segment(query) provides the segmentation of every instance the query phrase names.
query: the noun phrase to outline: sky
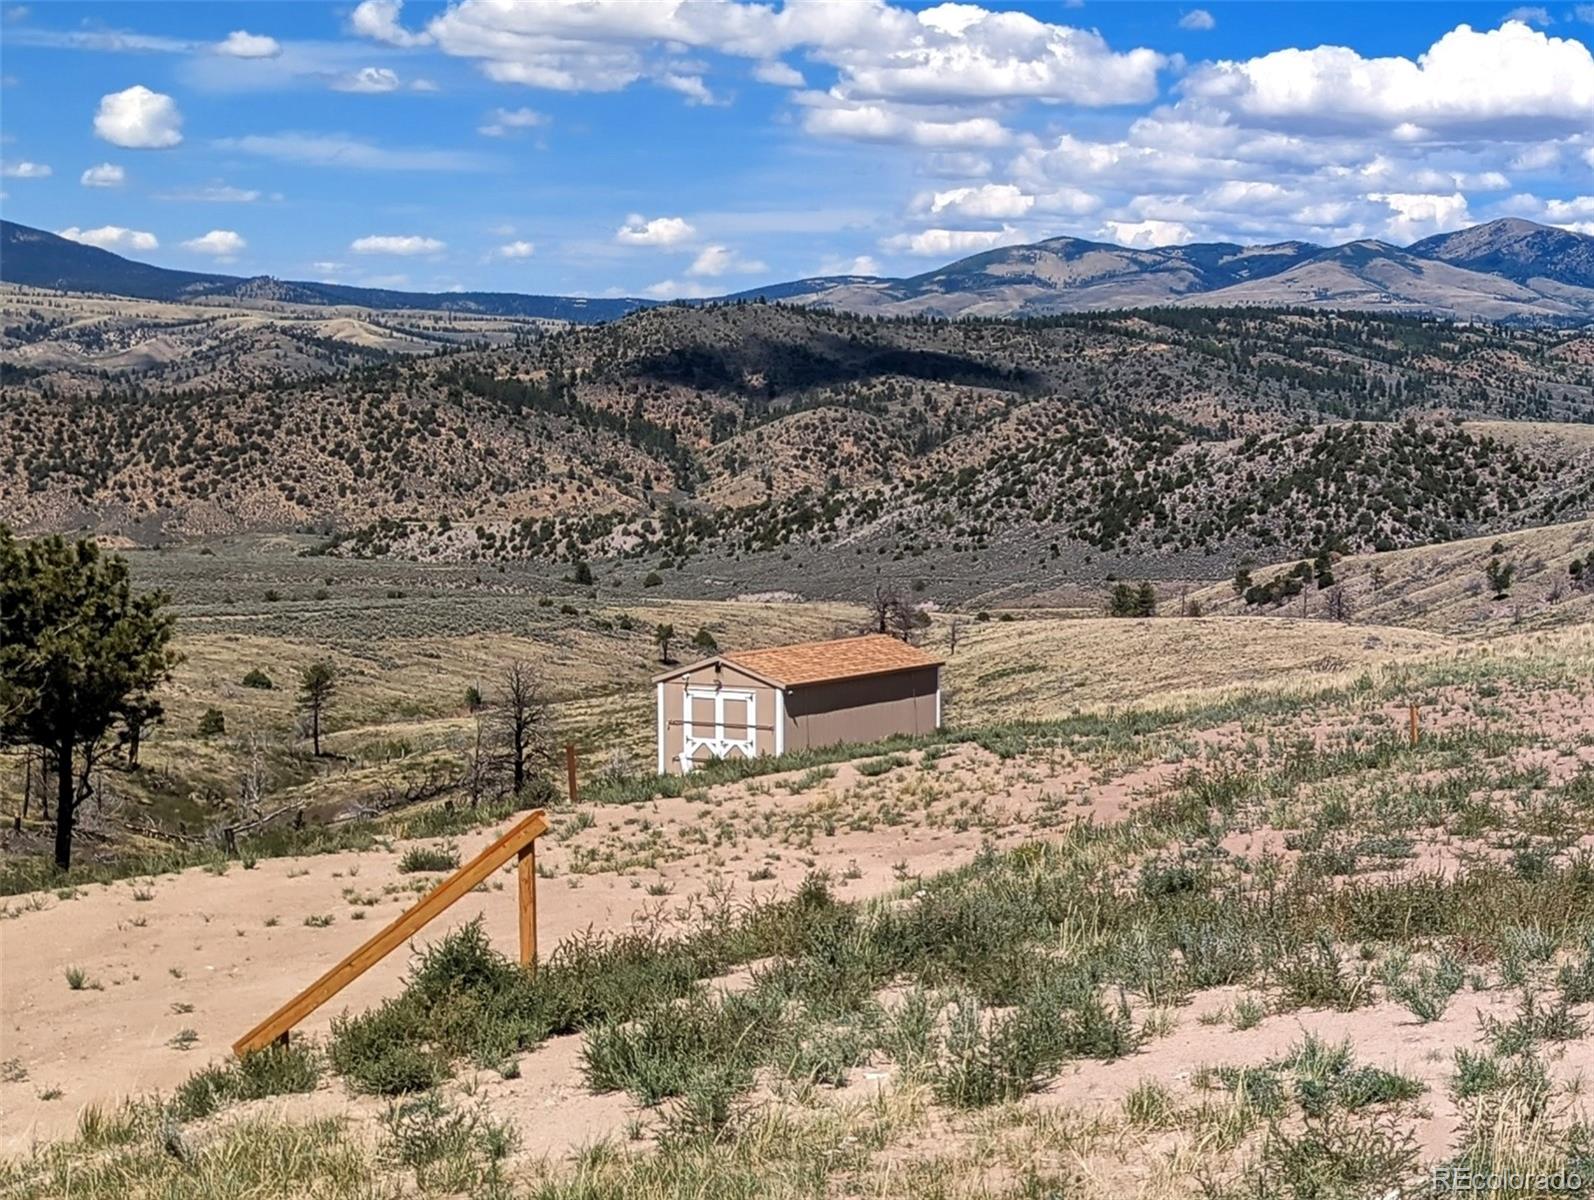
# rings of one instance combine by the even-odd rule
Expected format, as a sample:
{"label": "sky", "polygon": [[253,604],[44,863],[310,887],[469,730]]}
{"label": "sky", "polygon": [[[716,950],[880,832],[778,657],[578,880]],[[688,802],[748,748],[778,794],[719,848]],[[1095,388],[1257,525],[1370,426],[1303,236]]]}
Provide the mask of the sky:
{"label": "sky", "polygon": [[1506,215],[1594,232],[1594,3],[1204,3],[897,4],[876,0],[510,0],[80,4],[0,3],[0,211],[8,218],[166,267],[413,289],[675,297],[717,295],[813,274],[915,274],[979,250],[1067,235],[1144,247],[1198,241],[1410,241]]}

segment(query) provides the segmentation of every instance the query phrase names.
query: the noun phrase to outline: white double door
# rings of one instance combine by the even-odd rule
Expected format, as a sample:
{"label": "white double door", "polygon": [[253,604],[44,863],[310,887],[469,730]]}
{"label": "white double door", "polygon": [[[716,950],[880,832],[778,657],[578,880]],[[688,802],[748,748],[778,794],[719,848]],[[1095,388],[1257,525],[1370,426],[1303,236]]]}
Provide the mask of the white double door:
{"label": "white double door", "polygon": [[725,758],[737,754],[744,757],[756,756],[757,697],[753,690],[687,687],[685,691],[683,742],[680,763],[683,772],[689,772],[702,761],[698,754],[706,748],[711,758]]}

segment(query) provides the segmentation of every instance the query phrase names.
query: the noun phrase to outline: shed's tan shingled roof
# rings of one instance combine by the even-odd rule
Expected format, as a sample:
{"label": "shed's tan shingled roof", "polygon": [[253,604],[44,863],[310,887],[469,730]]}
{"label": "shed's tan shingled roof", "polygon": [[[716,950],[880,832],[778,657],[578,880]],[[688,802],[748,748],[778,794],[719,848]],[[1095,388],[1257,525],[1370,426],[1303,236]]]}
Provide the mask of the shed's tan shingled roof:
{"label": "shed's tan shingled roof", "polygon": [[746,669],[783,686],[794,686],[842,680],[942,665],[943,660],[890,636],[871,634],[833,640],[796,644],[730,653],[722,656],[726,662]]}

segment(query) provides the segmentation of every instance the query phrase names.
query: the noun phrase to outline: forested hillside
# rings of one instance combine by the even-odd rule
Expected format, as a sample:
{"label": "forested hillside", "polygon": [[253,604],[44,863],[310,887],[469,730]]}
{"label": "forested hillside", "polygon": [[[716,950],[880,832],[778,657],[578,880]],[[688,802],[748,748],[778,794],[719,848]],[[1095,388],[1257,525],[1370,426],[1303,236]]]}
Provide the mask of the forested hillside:
{"label": "forested hillside", "polygon": [[973,555],[1022,533],[1057,558],[1085,547],[1141,556],[1391,548],[1580,515],[1590,504],[1588,454],[1573,441],[1521,443],[1469,428],[1472,421],[1584,423],[1594,420],[1594,337],[1572,333],[1272,310],[1161,310],[1009,321],[874,319],[768,304],[654,308],[616,322],[329,369],[322,374],[221,386],[164,373],[158,364],[122,374],[57,368],[6,375],[0,503],[26,529],[86,527],[143,541],[249,529],[316,530],[331,552],[453,558],[635,558],[780,553],[792,545],[856,545],[895,555]]}

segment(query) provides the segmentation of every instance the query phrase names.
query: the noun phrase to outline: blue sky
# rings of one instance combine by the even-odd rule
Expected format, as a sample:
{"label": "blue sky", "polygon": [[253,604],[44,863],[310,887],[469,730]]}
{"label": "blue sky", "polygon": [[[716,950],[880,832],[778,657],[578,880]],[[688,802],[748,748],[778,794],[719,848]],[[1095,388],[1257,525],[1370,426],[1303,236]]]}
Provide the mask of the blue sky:
{"label": "blue sky", "polygon": [[814,273],[911,274],[981,249],[1065,234],[1146,246],[1205,240],[1409,240],[1504,215],[1594,231],[1594,4],[1083,3],[898,5],[869,0],[753,4],[732,0],[456,0],[452,4],[348,3],[10,4],[0,8],[0,207],[6,216],[165,266],[410,288],[668,296],[716,294]]}

